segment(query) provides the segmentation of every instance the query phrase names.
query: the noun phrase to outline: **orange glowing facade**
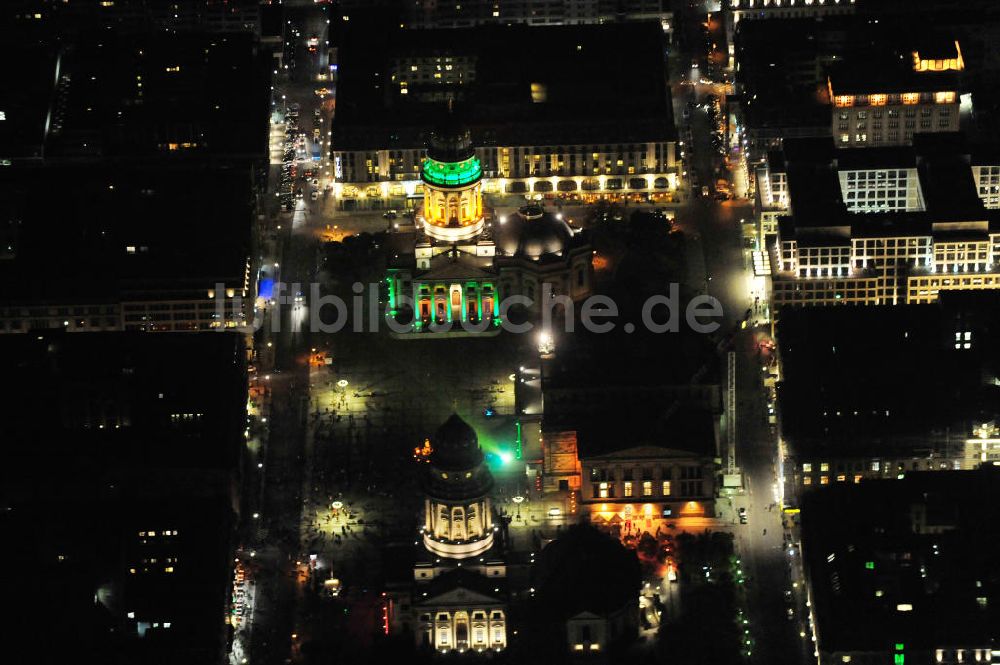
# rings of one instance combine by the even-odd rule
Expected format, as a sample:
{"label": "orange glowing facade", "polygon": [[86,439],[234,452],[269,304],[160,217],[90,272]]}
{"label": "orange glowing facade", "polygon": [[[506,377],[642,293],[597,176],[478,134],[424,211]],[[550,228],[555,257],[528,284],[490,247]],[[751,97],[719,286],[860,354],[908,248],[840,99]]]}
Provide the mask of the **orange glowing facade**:
{"label": "orange glowing facade", "polygon": [[964,62],[959,42],[956,40],[954,43],[955,51],[953,56],[942,58],[929,58],[921,57],[920,52],[916,50],[912,52],[914,71],[922,72],[929,71],[935,72],[946,71],[960,71],[964,70]]}
{"label": "orange glowing facade", "polygon": [[666,523],[681,518],[714,517],[714,504],[716,469],[712,458],[688,452],[654,446],[642,446],[582,459],[581,506],[594,524],[601,526],[617,526],[623,535],[655,531]]}

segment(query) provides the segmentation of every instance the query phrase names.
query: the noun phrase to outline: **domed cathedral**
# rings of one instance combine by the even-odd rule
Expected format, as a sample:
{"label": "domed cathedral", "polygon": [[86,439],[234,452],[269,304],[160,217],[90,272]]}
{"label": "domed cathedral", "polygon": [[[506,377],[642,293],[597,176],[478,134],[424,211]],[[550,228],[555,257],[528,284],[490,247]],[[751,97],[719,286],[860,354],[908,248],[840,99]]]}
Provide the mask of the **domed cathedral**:
{"label": "domed cathedral", "polygon": [[401,303],[406,302],[413,310],[415,330],[427,330],[432,323],[444,324],[462,321],[495,324],[481,328],[485,332],[497,332],[502,300],[514,296],[525,296],[531,301],[530,312],[541,312],[543,293],[546,285],[550,286],[553,297],[564,296],[579,302],[593,293],[592,249],[586,234],[572,227],[557,214],[544,210],[540,205],[529,205],[512,214],[499,217],[470,245],[456,244],[442,250],[433,244],[417,242],[411,255],[397,242],[397,259],[388,269],[389,309],[393,316],[399,312]]}
{"label": "domed cathedral", "polygon": [[553,296],[566,296],[576,302],[593,294],[592,255],[591,246],[586,236],[577,229],[572,228],[559,214],[546,211],[539,205],[528,205],[513,214],[500,219],[494,234],[496,247],[494,266],[500,278],[500,298],[516,295],[526,296],[534,303],[529,309],[536,313],[540,311],[542,303],[542,290],[549,285]]}
{"label": "domed cathedral", "polygon": [[479,555],[492,547],[494,531],[489,493],[493,486],[493,478],[485,464],[475,431],[457,415],[452,415],[438,430],[431,441],[432,452],[422,478],[425,497],[425,513],[423,540],[426,549],[437,556],[455,559],[463,559]]}
{"label": "domed cathedral", "polygon": [[503,557],[501,532],[494,522],[490,496],[493,480],[474,430],[457,415],[452,415],[431,438],[432,452],[421,470],[424,499],[422,542],[414,564],[411,614],[395,618],[412,626],[418,646],[439,652],[498,651],[507,647],[506,563]]}
{"label": "domed cathedral", "polygon": [[481,234],[485,226],[482,196],[482,170],[480,160],[475,154],[470,131],[457,121],[450,102],[444,122],[431,133],[427,154],[421,169],[421,177],[424,187],[422,213],[423,231],[429,238],[444,242],[453,242],[469,240]]}
{"label": "domed cathedral", "polygon": [[[484,205],[482,190],[483,171],[470,130],[459,121],[458,111],[449,104],[440,125],[429,134],[427,154],[420,171],[424,189],[423,204],[413,228],[390,234],[392,257],[387,274],[389,314],[408,321],[411,308],[416,332],[431,330],[431,324],[473,323],[478,334],[498,334],[501,299],[520,294],[534,301],[533,311],[539,311],[544,284],[552,284],[553,293],[579,300],[591,294],[591,250],[585,234],[569,226],[560,215],[545,211],[540,205],[530,205],[513,214],[495,218]],[[464,330],[452,327],[451,332],[462,334]]]}

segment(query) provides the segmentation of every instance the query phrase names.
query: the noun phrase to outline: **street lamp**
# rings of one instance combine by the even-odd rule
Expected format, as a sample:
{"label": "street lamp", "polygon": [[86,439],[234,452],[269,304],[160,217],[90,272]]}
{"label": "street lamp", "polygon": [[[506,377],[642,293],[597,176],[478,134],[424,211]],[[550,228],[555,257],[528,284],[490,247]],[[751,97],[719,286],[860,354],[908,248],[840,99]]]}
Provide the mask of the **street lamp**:
{"label": "street lamp", "polygon": [[525,499],[526,498],[520,495],[512,497],[512,501],[516,504],[517,509],[516,518],[519,522],[521,518],[520,512],[521,502],[522,504]]}

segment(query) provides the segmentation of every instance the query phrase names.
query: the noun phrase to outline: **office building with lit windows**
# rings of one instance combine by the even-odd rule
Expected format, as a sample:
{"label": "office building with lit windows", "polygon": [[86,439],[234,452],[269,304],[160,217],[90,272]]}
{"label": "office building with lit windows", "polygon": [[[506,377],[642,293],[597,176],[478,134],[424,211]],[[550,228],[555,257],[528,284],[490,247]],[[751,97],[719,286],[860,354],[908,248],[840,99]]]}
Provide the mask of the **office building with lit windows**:
{"label": "office building with lit windows", "polygon": [[27,60],[32,64],[9,72],[3,83],[27,101],[4,109],[6,120],[0,123],[0,159],[9,160],[14,167],[75,161],[93,163],[111,159],[145,165],[160,161],[177,167],[194,164],[245,168],[253,174],[260,193],[266,183],[271,71],[269,58],[256,36],[248,32],[217,34],[177,31],[133,32],[109,29],[66,37],[67,44],[60,48],[45,40],[32,38],[30,28],[2,43],[5,58]]}
{"label": "office building with lit windows", "polygon": [[113,30],[117,32],[140,32],[155,30],[175,32],[254,33],[258,30],[264,8],[259,0],[203,0],[199,2],[179,2],[175,0],[87,0],[80,2],[49,2],[45,0],[10,0],[2,9],[11,24],[30,31],[40,28],[62,33]]}
{"label": "office building with lit windows", "polygon": [[[337,109],[333,129],[334,192],[341,208],[407,208],[423,200],[425,184],[423,164],[433,129],[451,101],[471,132],[471,142],[482,171],[482,192],[489,200],[507,195],[542,198],[671,200],[679,181],[663,31],[652,23],[626,23],[610,25],[554,26],[487,26],[458,30],[401,30],[374,36],[369,32],[350,30],[340,51]],[[617,49],[629,52],[629,66],[621,67],[605,55]],[[513,48],[513,44],[532,44],[531,49]]]}
{"label": "office building with lit windows", "polygon": [[952,665],[996,662],[996,648],[1000,633],[1000,609],[995,599],[1000,591],[993,562],[1000,553],[1000,470],[991,467],[980,470],[906,474],[902,480],[879,480],[833,486],[809,494],[801,509],[801,554],[807,582],[805,604],[810,615],[818,662],[822,665],[893,663],[897,665],[924,664]]}
{"label": "office building with lit windows", "polygon": [[[956,132],[969,119],[974,99],[971,91],[980,68],[987,67],[978,48],[969,64],[957,35],[966,33],[949,22],[939,29],[897,17],[879,19],[850,13],[830,16],[741,21],[734,37],[737,128],[749,162],[758,162],[788,139],[832,136],[839,147],[874,147],[911,144],[915,135],[936,132]],[[781,43],[780,51],[772,46]]]}
{"label": "office building with lit windows", "polygon": [[[269,88],[270,69],[256,37],[249,31],[206,34],[201,26],[195,31],[142,31],[153,26],[148,12],[168,10],[167,2],[109,2],[107,15],[94,2],[53,5],[38,23],[73,24],[76,15],[98,16],[116,29],[67,31],[59,45],[39,37],[29,22],[12,38],[0,40],[8,60],[31,62],[30,66],[8,68],[7,89],[20,91],[0,113],[0,232],[0,334],[54,328],[76,331],[144,330],[151,331],[198,331],[245,325],[247,310],[228,306],[237,298],[252,299],[251,233],[267,180]],[[176,11],[182,17],[235,15],[251,3],[202,2]],[[226,300],[230,318],[219,314],[215,293]]]}
{"label": "office building with lit windows", "polygon": [[415,28],[458,28],[493,24],[502,25],[523,24],[535,26],[561,25],[599,24],[621,21],[652,20],[661,21],[665,31],[671,30],[672,13],[669,0],[465,0],[461,2],[446,3],[435,0],[416,0],[409,3],[407,26]]}
{"label": "office building with lit windows", "polygon": [[603,24],[628,21],[657,21],[666,34],[671,35],[673,31],[673,13],[670,0],[464,0],[460,2],[441,2],[437,0],[340,0],[339,7],[348,16],[357,17],[359,12],[376,11],[398,15],[400,22],[408,29],[466,28],[484,25],[520,25],[541,26]]}
{"label": "office building with lit windows", "polygon": [[722,14],[725,25],[727,42],[730,46],[730,58],[734,55],[734,35],[741,22],[771,19],[824,18],[841,15],[850,15],[855,13],[857,0],[722,0]]}
{"label": "office building with lit windows", "polygon": [[827,78],[827,89],[832,109],[831,131],[837,144],[843,147],[873,147],[910,144],[917,133],[956,132],[959,128],[959,115],[962,90],[959,77],[965,66],[959,41],[929,40],[911,50],[909,61],[900,62],[897,66],[872,64],[858,57],[832,66]]}
{"label": "office building with lit windows", "polygon": [[[251,269],[250,230],[255,220],[252,175],[244,169],[220,170],[205,168],[137,167],[128,170],[115,167],[69,165],[34,169],[10,169],[0,175],[2,248],[0,254],[0,334],[56,329],[74,332],[135,330],[155,332],[222,330],[246,325],[251,315],[257,280]],[[60,196],[50,197],[52,181],[62,182]]]}
{"label": "office building with lit windows", "polygon": [[757,171],[757,211],[760,236],[770,274],[771,302],[776,306],[801,306],[821,304],[915,304],[933,302],[941,292],[953,290],[992,290],[1000,287],[1000,221],[997,217],[996,153],[986,147],[970,147],[956,134],[918,135],[915,147],[855,149],[833,149],[828,140],[787,141],[782,152],[770,154],[767,163]]}
{"label": "office building with lit windows", "polygon": [[220,663],[226,658],[231,628],[233,563],[247,438],[247,366],[244,336],[236,333],[171,334],[153,335],[119,332],[68,334],[57,331],[38,334],[0,336],[0,364],[6,378],[19,388],[8,395],[0,478],[4,491],[0,525],[6,543],[20,543],[0,553],[5,570],[32,570],[34,574],[7,576],[7,590],[18,595],[20,611],[9,618],[7,627],[23,638],[8,646],[7,657],[16,661],[39,659],[39,645],[45,643],[43,661],[62,660],[181,663]]}
{"label": "office building with lit windows", "polygon": [[896,478],[913,471],[969,470],[1000,461],[1000,358],[990,341],[1000,332],[1000,301],[997,293],[947,293],[936,305],[883,308],[819,307],[783,311],[777,327],[781,373],[778,385],[778,403],[786,503],[795,505],[795,496],[829,485]]}

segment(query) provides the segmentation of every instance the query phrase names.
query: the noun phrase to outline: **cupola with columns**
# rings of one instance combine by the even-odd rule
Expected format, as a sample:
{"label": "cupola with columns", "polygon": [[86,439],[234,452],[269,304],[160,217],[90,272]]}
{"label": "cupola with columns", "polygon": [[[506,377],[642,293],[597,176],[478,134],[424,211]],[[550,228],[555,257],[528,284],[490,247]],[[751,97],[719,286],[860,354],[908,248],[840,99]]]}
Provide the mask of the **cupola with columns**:
{"label": "cupola with columns", "polygon": [[485,463],[475,430],[454,413],[437,431],[432,438],[432,451],[428,464],[423,466],[423,486],[425,497],[425,515],[422,541],[428,551],[440,557],[462,559],[479,555],[493,546],[494,528],[489,493],[493,486],[493,478]]}

